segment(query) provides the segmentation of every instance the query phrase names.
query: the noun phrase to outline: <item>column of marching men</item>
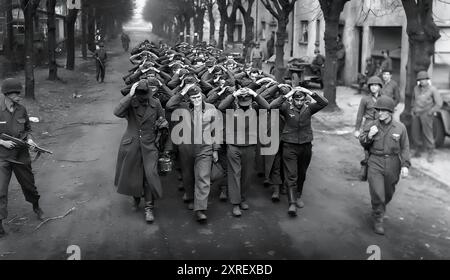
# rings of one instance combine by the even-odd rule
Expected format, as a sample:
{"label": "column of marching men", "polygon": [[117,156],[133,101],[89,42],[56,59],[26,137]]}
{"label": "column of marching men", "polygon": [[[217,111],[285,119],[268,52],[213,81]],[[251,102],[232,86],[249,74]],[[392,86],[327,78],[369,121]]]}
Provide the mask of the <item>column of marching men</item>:
{"label": "column of marching men", "polygon": [[[208,199],[211,191],[213,170],[222,170],[222,176],[213,176],[220,193],[220,201],[230,201],[233,216],[240,217],[249,207],[248,189],[252,186],[254,173],[264,178],[264,185],[272,190],[272,202],[280,201],[280,194],[288,194],[288,215],[297,216],[297,210],[304,207],[302,196],[307,171],[312,155],[313,132],[311,126],[311,116],[326,107],[328,102],[324,97],[307,89],[277,82],[273,77],[247,65],[238,63],[218,49],[203,43],[193,46],[183,42],[172,47],[161,43],[157,45],[146,40],[131,50],[130,60],[134,66],[124,78],[126,86],[120,91],[124,95],[114,112],[116,116],[127,119],[128,126],[120,145],[117,163],[115,181],[119,193],[133,197],[133,209],[137,211],[143,197],[145,205],[145,220],[149,223],[154,221],[155,200],[162,197],[162,189],[159,176],[158,161],[171,158],[182,182],[178,189],[184,191],[183,200],[198,222],[205,222],[207,218]],[[367,117],[357,136],[365,152],[375,234],[384,234],[383,221],[386,206],[391,200],[400,176],[407,176],[410,163],[408,134],[404,125],[392,119],[396,101],[388,94],[382,93],[380,98],[375,98],[383,85],[378,78],[372,77],[368,85],[373,97],[362,98],[362,104],[368,100],[373,114]],[[261,139],[255,135],[275,133],[277,128],[280,138],[273,152],[268,154],[261,152],[268,145],[250,139]],[[279,115],[275,122],[267,121],[266,131],[257,131],[261,126],[238,117],[242,112],[244,116],[259,115],[258,122],[264,118]],[[197,141],[196,136],[205,134],[215,136],[215,141]],[[219,119],[222,123],[223,132],[218,134],[215,123]],[[244,135],[236,135],[238,124],[245,127]],[[174,135],[185,140],[175,142]],[[234,141],[236,137],[242,137],[240,141]],[[357,115],[366,116],[364,112]]]}
{"label": "column of marching men", "polygon": [[[161,43],[157,45],[146,40],[131,50],[130,60],[133,66],[124,78],[126,86],[120,91],[124,96],[113,112],[116,116],[127,119],[128,126],[120,144],[115,180],[119,193],[133,197],[132,206],[136,212],[144,198],[145,220],[149,223],[154,221],[155,201],[163,195],[159,175],[158,162],[161,157],[172,158],[182,184],[179,189],[184,191],[183,199],[189,210],[193,210],[196,220],[200,222],[206,221],[208,200],[212,184],[211,175],[214,163],[223,173],[214,179],[220,190],[220,200],[231,202],[233,216],[238,217],[242,215],[242,210],[249,210],[248,191],[255,172],[259,171],[258,175],[264,177],[264,186],[272,189],[272,202],[280,201],[280,194],[287,194],[289,203],[288,213],[292,216],[297,216],[297,208],[303,208],[302,192],[307,169],[311,160],[313,135],[311,127],[311,116],[325,107],[328,103],[324,97],[307,89],[278,83],[273,77],[247,65],[238,63],[220,50],[205,44],[190,45],[184,42],[172,47]],[[239,109],[246,114],[250,110],[266,109],[270,118],[270,109],[278,109],[280,117],[277,122],[281,139],[273,154],[261,155],[260,150],[265,146],[252,140],[251,134],[258,130],[251,121],[245,122],[244,142],[228,141],[225,112]],[[194,140],[195,129],[215,135],[213,121],[223,121],[222,141],[200,142]],[[182,120],[184,129],[192,134],[181,136],[190,141],[175,144],[171,136],[172,130]],[[185,117],[172,122],[174,111],[178,115],[182,109]],[[239,117],[234,114],[234,137],[236,136]],[[270,120],[266,132],[271,133]]]}

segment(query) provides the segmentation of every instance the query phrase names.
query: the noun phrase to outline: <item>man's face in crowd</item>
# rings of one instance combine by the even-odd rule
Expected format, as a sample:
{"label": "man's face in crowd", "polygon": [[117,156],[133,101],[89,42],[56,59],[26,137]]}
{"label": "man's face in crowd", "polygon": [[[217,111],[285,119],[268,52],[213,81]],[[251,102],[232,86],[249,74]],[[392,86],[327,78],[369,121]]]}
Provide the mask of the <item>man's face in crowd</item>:
{"label": "man's face in crowd", "polygon": [[427,79],[423,79],[419,81],[419,85],[423,87],[429,85],[429,80]]}
{"label": "man's face in crowd", "polygon": [[379,84],[371,84],[370,86],[370,90],[372,94],[374,94],[378,93],[381,88]]}
{"label": "man's face in crowd", "polygon": [[301,108],[304,104],[306,100],[306,96],[302,93],[298,94],[297,94],[293,96],[293,102],[294,106],[298,107],[296,108]]}
{"label": "man's face in crowd", "polygon": [[7,99],[8,97],[12,102],[16,104],[20,104],[21,100],[22,102],[22,96],[21,98],[20,93],[11,93],[7,95]]}
{"label": "man's face in crowd", "polygon": [[381,121],[387,121],[391,118],[392,114],[390,111],[386,110],[382,110],[384,109],[380,110],[377,110],[378,114],[378,119]]}
{"label": "man's face in crowd", "polygon": [[385,82],[389,82],[390,81],[392,76],[390,72],[383,72],[382,77]]}
{"label": "man's face in crowd", "polygon": [[194,107],[197,107],[201,105],[202,103],[202,97],[201,93],[197,93],[199,94],[193,95],[189,97],[190,101]]}

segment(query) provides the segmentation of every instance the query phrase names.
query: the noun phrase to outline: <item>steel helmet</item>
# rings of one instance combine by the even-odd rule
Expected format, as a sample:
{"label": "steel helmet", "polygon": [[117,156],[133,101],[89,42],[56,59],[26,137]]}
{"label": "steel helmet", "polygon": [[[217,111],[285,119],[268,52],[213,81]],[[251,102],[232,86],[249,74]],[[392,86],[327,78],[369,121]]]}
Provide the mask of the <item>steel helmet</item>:
{"label": "steel helmet", "polygon": [[417,81],[423,80],[425,79],[429,79],[428,72],[426,71],[420,71],[419,73],[418,71],[417,77]]}
{"label": "steel helmet", "polygon": [[381,88],[383,85],[383,84],[381,80],[378,76],[373,76],[369,78],[367,82],[367,84],[370,88],[370,85],[375,84],[379,84]]}
{"label": "steel helmet", "polygon": [[395,104],[393,99],[388,96],[383,95],[379,97],[375,103],[374,107],[375,109],[386,110],[390,111],[392,113],[394,112]]}
{"label": "steel helmet", "polygon": [[22,90],[22,86],[21,82],[17,79],[13,78],[8,78],[4,80],[2,84],[1,91],[3,94],[16,93],[20,93]]}

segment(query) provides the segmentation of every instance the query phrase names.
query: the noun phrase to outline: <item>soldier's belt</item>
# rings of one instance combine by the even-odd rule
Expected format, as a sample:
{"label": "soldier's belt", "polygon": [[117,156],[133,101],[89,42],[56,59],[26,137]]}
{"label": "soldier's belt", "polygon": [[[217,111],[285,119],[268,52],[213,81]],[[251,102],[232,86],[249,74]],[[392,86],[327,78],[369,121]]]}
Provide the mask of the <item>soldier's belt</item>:
{"label": "soldier's belt", "polygon": [[400,154],[394,153],[388,154],[384,153],[370,152],[370,155],[374,155],[376,156],[388,158],[389,157],[395,157],[399,155]]}

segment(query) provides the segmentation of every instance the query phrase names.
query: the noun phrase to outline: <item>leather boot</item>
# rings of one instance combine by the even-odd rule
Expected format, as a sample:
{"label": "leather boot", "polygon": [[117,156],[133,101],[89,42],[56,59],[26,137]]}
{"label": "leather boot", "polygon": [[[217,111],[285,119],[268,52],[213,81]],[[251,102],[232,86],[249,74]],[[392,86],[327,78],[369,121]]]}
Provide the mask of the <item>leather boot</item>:
{"label": "leather boot", "polygon": [[288,190],[288,199],[289,205],[297,203],[296,202],[295,187],[289,187]]}
{"label": "leather boot", "polygon": [[40,207],[38,202],[37,202],[33,204],[33,210],[36,214],[38,219],[43,221],[44,213]]}
{"label": "leather boot", "polygon": [[242,214],[241,210],[239,205],[234,205],[233,208],[232,212],[233,216],[238,217],[240,217]]}
{"label": "leather boot", "polygon": [[5,230],[4,229],[2,224],[2,220],[0,220],[0,237],[6,234]]}
{"label": "leather boot", "polygon": [[374,231],[375,233],[380,235],[384,235],[385,233],[383,225],[383,219],[381,218],[375,218],[374,221]]}
{"label": "leather boot", "polygon": [[132,211],[137,212],[139,208],[139,206],[141,199],[140,197],[133,197],[132,204]]}
{"label": "leather boot", "polygon": [[198,211],[196,211],[196,218],[199,223],[203,223],[206,222],[207,218],[206,213],[205,215],[204,211],[200,210]]}
{"label": "leather boot", "polygon": [[273,185],[273,191],[272,196],[271,198],[273,202],[279,202],[280,200],[280,196],[279,198],[280,192],[280,186],[278,185]]}
{"label": "leather boot", "polygon": [[147,201],[149,202],[145,202],[145,219],[147,223],[153,223],[154,219],[153,210],[154,206],[154,202],[152,201]]}
{"label": "leather boot", "polygon": [[361,166],[359,174],[358,178],[359,176],[360,181],[367,181],[367,172],[368,170],[367,161],[363,160],[360,162]]}
{"label": "leather boot", "polygon": [[297,216],[297,209],[296,204],[292,203],[289,205],[288,214],[293,217]]}

